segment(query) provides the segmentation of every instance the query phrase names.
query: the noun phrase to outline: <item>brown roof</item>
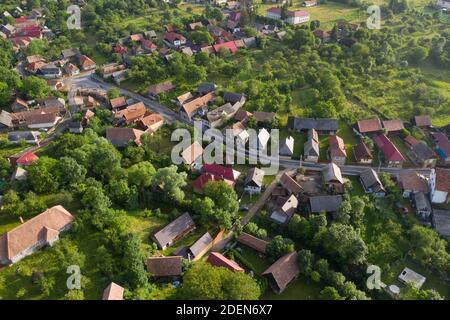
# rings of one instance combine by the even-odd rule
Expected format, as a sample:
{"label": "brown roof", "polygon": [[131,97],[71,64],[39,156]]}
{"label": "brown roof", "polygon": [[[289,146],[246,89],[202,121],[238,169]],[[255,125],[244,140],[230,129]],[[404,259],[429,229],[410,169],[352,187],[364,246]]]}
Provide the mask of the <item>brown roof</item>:
{"label": "brown roof", "polygon": [[195,224],[188,212],[186,212],[177,218],[153,235],[154,238],[158,243],[161,247],[165,246],[169,243],[173,241],[186,232],[195,227]]}
{"label": "brown roof", "polygon": [[156,95],[162,93],[167,92],[174,89],[175,88],[175,84],[174,86],[171,81],[167,81],[167,82],[160,83],[149,87],[148,92],[149,94],[153,94]]}
{"label": "brown roof", "polygon": [[191,92],[187,92],[181,95],[176,98],[179,103],[182,104],[183,104],[194,97]]}
{"label": "brown roof", "polygon": [[182,271],[182,256],[168,256],[166,257],[149,257],[146,262],[148,272],[157,277],[165,277],[176,276],[181,275]]}
{"label": "brown roof", "polygon": [[286,173],[284,173],[281,177],[280,179],[280,183],[290,192],[295,194],[300,192],[302,189],[302,187],[292,178]]}
{"label": "brown roof", "polygon": [[215,96],[214,92],[210,92],[205,95],[192,100],[182,105],[183,110],[189,115],[190,115],[198,109],[204,106],[215,98]]}
{"label": "brown roof", "polygon": [[364,142],[362,141],[361,140],[358,144],[353,147],[353,151],[354,155],[356,161],[360,161],[362,159],[372,159],[373,157],[371,152]]}
{"label": "brown roof", "polygon": [[448,192],[450,193],[450,170],[448,169],[436,168],[436,190]]}
{"label": "brown roof", "polygon": [[255,250],[264,254],[266,253],[267,243],[268,245],[267,241],[257,238],[247,233],[243,232],[238,238],[238,241],[243,244]]}
{"label": "brown roof", "polygon": [[127,104],[125,97],[121,96],[110,100],[110,104],[112,109],[115,109],[126,106]]}
{"label": "brown roof", "polygon": [[238,272],[242,272],[245,270],[239,266],[236,262],[225,257],[225,256],[218,252],[211,252],[208,257],[207,262],[217,267],[224,267],[232,271]]}
{"label": "brown roof", "polygon": [[404,173],[399,175],[399,180],[398,178],[399,186],[399,187],[403,189],[404,190],[410,190],[419,192],[428,193],[429,191],[428,183],[427,183],[426,179],[416,173]]}
{"label": "brown roof", "polygon": [[111,282],[111,284],[104,290],[102,300],[123,300],[123,298],[124,288],[118,285],[113,282]]}
{"label": "brown roof", "polygon": [[40,124],[48,123],[52,123],[56,121],[56,118],[59,116],[56,114],[47,114],[43,113],[45,114],[35,114],[27,117],[26,121],[27,125]]}
{"label": "brown roof", "polygon": [[106,139],[111,142],[114,146],[118,147],[125,146],[130,142],[134,142],[138,145],[142,144],[141,143],[140,138],[145,132],[143,131],[131,128],[106,128]]}
{"label": "brown roof", "polygon": [[241,109],[234,115],[234,119],[237,121],[244,121],[248,120],[248,118],[252,116],[252,113],[249,112],[245,110]]}
{"label": "brown roof", "polygon": [[157,114],[151,114],[145,117],[140,120],[140,124],[146,127],[148,127],[153,126],[153,125],[162,121],[164,121],[164,119],[161,115]]}
{"label": "brown roof", "polygon": [[416,139],[416,138],[411,135],[408,135],[408,136],[404,138],[404,140],[408,145],[412,147],[420,143],[420,141]]}
{"label": "brown roof", "polygon": [[297,262],[297,252],[294,251],[285,255],[279,259],[266,270],[261,275],[272,275],[273,278],[276,284],[281,291],[285,289],[290,282],[298,276],[299,272],[299,268]]}
{"label": "brown roof", "polygon": [[61,115],[65,110],[65,109],[58,106],[53,106],[49,107],[33,109],[28,111],[18,112],[11,114],[14,120],[21,121],[27,121],[37,115],[44,114],[48,114]]}
{"label": "brown roof", "polygon": [[258,122],[271,122],[273,121],[275,117],[275,113],[273,112],[265,112],[255,111],[253,114],[253,115]]}
{"label": "brown roof", "polygon": [[119,118],[123,117],[126,121],[128,123],[135,121],[142,117],[146,114],[147,110],[145,106],[142,102],[138,102],[138,103],[131,105],[126,108],[115,113],[115,118]]}
{"label": "brown roof", "polygon": [[84,55],[82,55],[79,60],[80,66],[85,68],[88,67],[95,66],[96,64],[93,60],[88,57]]}
{"label": "brown roof", "polygon": [[357,122],[357,128],[360,133],[367,133],[380,131],[382,130],[382,126],[380,120],[378,119],[369,119],[367,120],[361,120]]}
{"label": "brown roof", "polygon": [[330,156],[333,157],[345,157],[347,156],[343,139],[336,135],[331,135],[329,138],[329,144]]}
{"label": "brown roof", "polygon": [[385,120],[387,121],[383,121],[383,127],[389,132],[391,132],[400,131],[404,129],[404,125],[402,120]]}
{"label": "brown roof", "polygon": [[195,141],[194,143],[184,150],[181,154],[182,157],[185,163],[189,165],[191,164],[198,158],[203,154],[203,150],[202,146],[197,142],[199,141]]}
{"label": "brown roof", "polygon": [[416,116],[414,117],[414,121],[417,127],[418,126],[425,126],[423,127],[431,126],[431,120],[430,116],[426,115],[421,115],[423,116]]}
{"label": "brown roof", "polygon": [[0,260],[7,259],[11,259],[43,240],[50,240],[50,236],[54,236],[60,233],[58,232],[71,223],[74,218],[64,207],[59,205],[48,209],[42,213],[36,216],[8,232],[0,236]]}

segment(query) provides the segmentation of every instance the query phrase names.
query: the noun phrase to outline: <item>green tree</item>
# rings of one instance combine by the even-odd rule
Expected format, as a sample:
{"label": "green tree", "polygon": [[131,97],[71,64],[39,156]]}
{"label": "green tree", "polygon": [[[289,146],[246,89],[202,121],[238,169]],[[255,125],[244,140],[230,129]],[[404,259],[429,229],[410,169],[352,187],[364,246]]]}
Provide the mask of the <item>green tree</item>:
{"label": "green tree", "polygon": [[128,234],[124,241],[123,248],[123,255],[122,264],[124,272],[123,272],[125,281],[134,289],[146,286],[148,281],[147,273],[144,266],[144,257],[141,251],[142,242],[137,234]]}
{"label": "green tree", "polygon": [[179,202],[183,200],[185,195],[182,188],[187,185],[186,178],[187,180],[187,174],[184,172],[177,172],[177,166],[173,165],[165,168],[158,169],[152,180],[152,186],[162,191],[167,200],[171,201],[172,200]]}
{"label": "green tree", "polygon": [[58,160],[44,156],[40,158],[33,164],[28,168],[27,178],[33,190],[38,193],[50,193],[54,192],[58,189],[59,181]]}
{"label": "green tree", "polygon": [[322,300],[342,300],[342,298],[339,294],[339,293],[335,288],[327,286],[320,292],[319,297]]}
{"label": "green tree", "polygon": [[293,241],[287,238],[283,238],[281,235],[277,235],[268,243],[267,248],[267,252],[269,256],[275,260],[283,256],[288,253],[292,252],[295,250]]}
{"label": "green tree", "polygon": [[46,81],[40,78],[33,76],[29,76],[24,79],[23,82],[22,90],[22,94],[27,97],[27,99],[33,100],[36,99],[43,99],[49,96],[51,92],[51,88],[48,85]]}

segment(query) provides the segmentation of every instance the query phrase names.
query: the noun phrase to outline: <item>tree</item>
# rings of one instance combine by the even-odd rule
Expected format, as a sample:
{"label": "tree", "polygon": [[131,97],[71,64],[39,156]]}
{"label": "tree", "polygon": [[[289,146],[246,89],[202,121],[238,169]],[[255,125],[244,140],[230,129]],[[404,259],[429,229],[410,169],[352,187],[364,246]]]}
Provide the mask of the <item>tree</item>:
{"label": "tree", "polygon": [[289,239],[285,238],[284,239],[281,235],[277,235],[268,243],[267,248],[267,254],[275,260],[283,256],[288,253],[292,252],[295,250],[293,241]]}
{"label": "tree", "polygon": [[58,188],[59,182],[58,160],[44,156],[40,158],[33,164],[28,168],[27,178],[33,190],[38,193],[50,193],[55,192]]}
{"label": "tree", "polygon": [[177,172],[177,168],[174,164],[173,166],[158,169],[152,180],[152,186],[155,188],[159,188],[163,193],[167,200],[171,201],[172,200],[179,202],[183,200],[185,195],[182,188],[187,185],[186,178],[187,180],[187,174],[184,172]]}
{"label": "tree", "polygon": [[321,292],[320,291],[319,298],[322,300],[342,300],[342,298],[339,294],[337,290],[333,287],[326,286]]}
{"label": "tree", "polygon": [[59,159],[58,167],[61,174],[62,179],[62,183],[66,185],[71,185],[83,182],[85,178],[87,171],[85,167],[77,163],[75,159],[71,157],[63,157]]}
{"label": "tree", "polygon": [[51,92],[51,88],[48,85],[46,81],[40,78],[33,76],[29,76],[24,79],[23,82],[22,90],[22,94],[28,98],[26,99],[34,100],[39,99],[43,99],[49,96]]}
{"label": "tree", "polygon": [[153,178],[156,172],[156,171],[152,164],[147,161],[146,161],[135,164],[128,169],[128,179],[129,183],[136,186],[141,190],[145,188],[150,186]]}
{"label": "tree", "polygon": [[1,159],[0,157],[0,179],[5,179],[5,178],[10,176],[11,172],[11,166],[10,162],[6,159],[2,157]]}
{"label": "tree", "polygon": [[303,249],[298,252],[297,261],[299,266],[300,272],[308,276],[310,275],[313,270],[314,262],[315,257],[311,251],[306,249]]}
{"label": "tree", "polygon": [[114,99],[119,97],[120,95],[120,90],[116,88],[110,88],[107,93],[108,98],[110,99]]}
{"label": "tree", "polygon": [[1,212],[4,214],[12,216],[21,216],[25,214],[26,212],[26,208],[24,204],[21,200],[17,192],[13,190],[8,190],[4,195],[2,199],[2,205]]}
{"label": "tree", "polygon": [[417,65],[418,64],[426,59],[428,55],[428,49],[425,47],[420,46],[417,46],[410,48],[407,55],[407,58],[409,62]]}
{"label": "tree", "polygon": [[134,289],[146,286],[148,282],[147,273],[144,266],[144,257],[141,251],[141,246],[142,242],[137,234],[128,234],[124,240],[123,249],[123,255],[122,264],[124,272],[123,272],[125,281]]}
{"label": "tree", "polygon": [[261,290],[256,281],[252,278],[244,273],[236,273],[223,267],[218,268],[204,262],[195,262],[186,272],[183,276],[182,286],[179,290],[178,295],[178,299],[197,300],[254,300],[260,298]]}
{"label": "tree", "polygon": [[197,30],[190,33],[190,38],[195,44],[200,45],[211,45],[214,41],[214,40],[210,34],[210,33],[206,31]]}

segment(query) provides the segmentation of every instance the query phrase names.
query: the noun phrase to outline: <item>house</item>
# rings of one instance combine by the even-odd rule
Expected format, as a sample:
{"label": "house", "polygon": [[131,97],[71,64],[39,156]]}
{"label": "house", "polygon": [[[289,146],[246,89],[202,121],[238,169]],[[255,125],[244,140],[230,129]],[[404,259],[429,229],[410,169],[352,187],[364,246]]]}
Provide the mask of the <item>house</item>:
{"label": "house", "polygon": [[146,262],[147,270],[153,277],[176,277],[182,274],[182,256],[163,256],[161,257],[151,257],[147,258]]}
{"label": "house", "polygon": [[341,169],[335,163],[331,162],[326,165],[323,170],[322,173],[324,183],[328,188],[333,190],[337,192],[341,192],[343,191],[343,187],[344,181],[342,176]]}
{"label": "house", "polygon": [[50,110],[47,108],[53,108],[59,110],[63,110],[65,106],[65,100],[62,98],[58,98],[53,96],[39,101],[39,105],[45,110],[41,110],[41,111]]}
{"label": "house", "polygon": [[8,37],[10,37],[15,33],[16,29],[15,27],[9,24],[5,24],[7,25],[0,25],[0,31]]}
{"label": "house", "polygon": [[420,116],[415,116],[412,120],[413,124],[419,127],[426,128],[428,128],[432,126],[431,120],[430,116],[426,115],[422,115]]}
{"label": "house", "polygon": [[61,59],[66,59],[77,58],[80,54],[78,50],[73,48],[68,48],[70,49],[65,49],[61,51]]}
{"label": "house", "polygon": [[311,128],[308,132],[308,139],[305,143],[304,145],[303,160],[305,161],[314,162],[318,162],[319,158],[320,149],[318,139],[318,135],[316,130]]}
{"label": "house", "polygon": [[302,188],[289,174],[285,172],[280,178],[279,182],[283,187],[290,194],[298,195],[302,190]]}
{"label": "house", "polygon": [[362,139],[357,145],[353,146],[353,154],[356,162],[358,163],[367,164],[371,164],[373,160],[373,158],[372,154],[370,150],[364,142]]}
{"label": "house", "polygon": [[62,81],[54,79],[48,79],[47,82],[48,86],[52,88],[52,90],[57,91],[62,91],[64,87],[64,83]]}
{"label": "house", "polygon": [[314,196],[309,198],[309,204],[310,212],[313,213],[318,213],[322,212],[331,213],[335,213],[340,207],[342,203],[342,196],[340,195],[325,195],[321,196]]}
{"label": "house", "polygon": [[290,159],[293,155],[294,151],[294,138],[291,136],[289,136],[282,140],[282,141],[279,148],[279,155],[285,157],[289,157]]}
{"label": "house", "polygon": [[127,146],[130,142],[134,142],[137,146],[141,144],[140,137],[146,132],[131,128],[106,128],[106,139],[117,148],[122,148]]}
{"label": "house", "polygon": [[314,36],[320,39],[322,43],[327,43],[331,40],[331,36],[330,32],[318,29],[317,29],[313,31]]}
{"label": "house", "polygon": [[37,144],[39,143],[39,139],[40,133],[37,131],[16,131],[12,132],[8,132],[8,138],[9,142],[14,143],[20,143],[21,141],[25,141],[26,143],[33,144]]}
{"label": "house", "polygon": [[403,283],[413,285],[415,288],[420,289],[423,285],[425,283],[426,279],[425,277],[406,267],[402,270],[402,271],[398,277],[398,280]]}
{"label": "house", "polygon": [[190,232],[196,228],[195,224],[190,215],[186,212],[170,223],[162,229],[153,235],[153,239],[162,250],[164,250],[169,247],[173,245],[176,241],[182,238]]}
{"label": "house", "polygon": [[193,99],[187,99],[182,102],[182,105],[180,110],[181,116],[190,121],[192,121],[192,119],[197,113],[200,109],[202,109],[215,99],[215,96],[214,92],[211,92],[207,94]]}
{"label": "house", "polygon": [[117,120],[125,122],[125,124],[129,125],[133,123],[137,122],[143,118],[146,114],[147,110],[145,106],[142,102],[138,102],[129,106],[122,110],[115,112],[114,116]]}
{"label": "house", "polygon": [[59,234],[70,229],[74,217],[61,205],[57,205],[32,218],[24,223],[0,236],[0,265],[9,265],[17,262],[41,248],[45,246],[50,246],[59,239]]}
{"label": "house", "polygon": [[450,211],[435,209],[433,209],[432,220],[433,225],[436,231],[440,236],[449,237],[450,237]]}
{"label": "house", "polygon": [[266,149],[268,143],[271,137],[269,132],[264,128],[263,127],[260,131],[259,129],[258,138],[258,149],[261,151],[265,149]]}
{"label": "house", "polygon": [[233,104],[229,103],[229,102],[213,110],[209,111],[206,115],[208,121],[211,128],[219,127],[221,126],[235,115],[236,113],[242,106],[241,102],[238,102],[232,105]]}
{"label": "house", "polygon": [[389,167],[402,167],[402,165],[405,160],[403,156],[395,145],[387,136],[383,134],[379,134],[373,138],[374,143],[383,154],[385,164]]}
{"label": "house", "polygon": [[429,182],[430,182],[431,195],[430,195],[432,203],[449,203],[450,181],[450,169],[435,168],[437,169],[432,169]]}
{"label": "house", "polygon": [[157,114],[151,114],[147,116],[146,116],[140,120],[137,124],[138,127],[143,130],[152,133],[156,132],[156,131],[164,125],[164,119],[161,115]]}
{"label": "house", "polygon": [[61,119],[61,117],[54,113],[34,113],[36,114],[31,114],[26,117],[26,122],[25,120],[26,126],[30,129],[49,129],[54,127]]}
{"label": "house", "polygon": [[237,180],[240,175],[240,172],[235,170],[230,167],[226,167],[216,164],[204,164],[201,170],[202,174],[194,181],[193,186],[194,191],[198,193],[202,193],[203,189],[207,182],[212,181],[223,181],[225,182],[233,188]]}
{"label": "house", "polygon": [[293,11],[289,10],[287,13],[287,15],[286,20],[285,18],[286,23],[290,24],[295,25],[307,22],[310,20],[310,15],[307,11],[301,10],[297,10]]}
{"label": "house", "polygon": [[238,49],[234,41],[229,41],[227,42],[221,43],[213,45],[213,49],[217,54],[221,52],[221,50],[225,50],[232,54],[236,53],[238,50]]}
{"label": "house", "polygon": [[298,255],[296,251],[289,253],[280,258],[266,270],[261,275],[268,279],[269,283],[273,290],[279,294],[283,292],[289,284],[298,277],[299,273],[299,267],[297,261],[297,257]]}
{"label": "house", "polygon": [[19,112],[28,111],[29,108],[27,102],[21,99],[16,97],[14,101],[11,106],[11,107],[12,112]]}
{"label": "house", "polygon": [[235,272],[244,272],[244,269],[237,264],[236,262],[225,257],[225,256],[218,252],[211,252],[208,257],[206,261],[212,265],[216,267],[223,267]]}
{"label": "house", "polygon": [[296,211],[299,203],[297,197],[293,195],[287,197],[278,197],[276,201],[276,208],[271,212],[270,219],[276,223],[283,224],[287,223]]}
{"label": "house", "polygon": [[250,118],[253,114],[245,110],[241,109],[235,114],[234,119],[235,120],[239,122],[241,122],[245,124]]}
{"label": "house", "polygon": [[78,75],[80,74],[80,71],[78,67],[71,63],[69,63],[64,66],[64,70],[67,74],[71,76]]}
{"label": "house", "polygon": [[433,150],[430,148],[428,146],[425,142],[421,141],[413,145],[411,149],[408,153],[413,162],[424,167],[434,167],[436,163],[437,159],[437,157]]}
{"label": "house", "polygon": [[362,120],[358,121],[356,125],[356,129],[363,135],[372,134],[378,133],[382,131],[382,125],[380,120],[378,119],[368,119],[366,120]]}
{"label": "house", "polygon": [[387,121],[383,121],[382,123],[384,130],[388,132],[389,133],[397,133],[403,130],[404,128],[404,126],[403,121],[399,120],[385,120]]}
{"label": "house", "polygon": [[177,33],[173,32],[167,32],[164,34],[163,41],[170,47],[179,47],[186,44],[186,38],[183,36]]}
{"label": "house", "polygon": [[402,192],[404,198],[410,198],[413,193],[417,192],[421,192],[427,194],[429,193],[429,188],[427,179],[423,176],[417,173],[413,172],[411,173],[401,173],[398,178],[398,186]]}
{"label": "house", "polygon": [[413,135],[409,135],[404,138],[404,141],[408,148],[411,149],[416,145],[420,143],[421,142],[412,136]]}
{"label": "house", "polygon": [[237,241],[242,244],[257,251],[262,254],[266,254],[266,253],[268,242],[264,240],[254,237],[254,236],[244,232],[242,232],[238,238]]}
{"label": "house", "polygon": [[328,151],[329,159],[333,162],[337,163],[338,164],[345,164],[346,159],[347,155],[344,142],[342,138],[336,135],[331,135],[329,138],[329,147]]}
{"label": "house", "polygon": [[294,131],[298,132],[307,131],[311,129],[315,129],[319,135],[335,135],[339,128],[338,121],[335,119],[328,119],[322,118],[318,119],[310,118],[301,118],[290,116],[288,118],[288,130]]}
{"label": "house", "polygon": [[450,141],[446,135],[443,133],[439,132],[437,133],[433,133],[432,135],[433,139],[436,144],[436,152],[441,160],[447,164],[449,164],[450,162]]}
{"label": "house", "polygon": [[14,126],[13,122],[13,118],[12,114],[4,110],[3,109],[0,113],[0,131],[4,132],[9,130],[13,128]]}
{"label": "house", "polygon": [[202,147],[198,141],[196,141],[193,143],[181,153],[181,156],[184,163],[188,165],[192,165],[198,161],[199,160],[200,161],[204,151]]}
{"label": "house", "polygon": [[161,93],[166,93],[171,91],[175,89],[176,87],[177,86],[173,85],[171,81],[165,81],[167,82],[160,83],[152,86],[148,88],[148,94],[150,98],[157,99]]}
{"label": "house", "polygon": [[414,192],[412,196],[412,204],[415,210],[416,215],[422,219],[423,220],[428,220],[431,214],[432,210],[431,205],[426,195],[422,192]]}
{"label": "house", "polygon": [[86,71],[95,70],[96,68],[97,67],[95,62],[91,59],[85,55],[81,55],[79,59],[79,64],[82,70]]}
{"label": "house", "polygon": [[110,105],[113,112],[121,110],[127,107],[127,105],[128,105],[126,100],[125,97],[121,96],[116,98],[110,99]]}
{"label": "house", "polygon": [[15,165],[22,166],[27,166],[32,164],[40,158],[35,154],[33,152],[29,151],[30,152],[26,152],[13,156],[9,157],[9,160],[12,166],[17,166]]}
{"label": "house", "polygon": [[246,99],[244,94],[242,93],[225,92],[223,95],[223,99],[224,101],[232,104],[241,103],[242,105],[244,104]]}
{"label": "house", "polygon": [[366,193],[370,193],[374,194],[375,197],[380,198],[385,196],[386,192],[384,187],[378,176],[378,174],[371,167],[360,174],[360,181]]}
{"label": "house", "polygon": [[54,64],[50,63],[42,66],[36,71],[36,75],[46,79],[53,79],[62,77],[62,73],[61,69]]}
{"label": "house", "polygon": [[102,300],[123,300],[124,288],[120,286],[113,282],[111,282],[109,286],[106,288],[105,289],[103,293]]}
{"label": "house", "polygon": [[198,260],[199,259],[204,256],[208,250],[212,247],[214,239],[212,237],[209,232],[206,232],[203,236],[198,239],[188,250],[188,257],[194,261]]}
{"label": "house", "polygon": [[248,170],[246,178],[244,184],[244,190],[251,194],[252,195],[261,193],[265,173],[264,170],[255,167]]}
{"label": "house", "polygon": [[276,114],[273,112],[267,112],[259,111],[255,111],[253,114],[253,116],[258,123],[271,123],[274,121]]}
{"label": "house", "polygon": [[27,176],[27,171],[21,167],[16,167],[16,168],[13,173],[11,177],[11,180],[23,181],[26,180]]}
{"label": "house", "polygon": [[81,134],[82,133],[84,129],[83,126],[82,121],[70,121],[68,124],[68,128],[70,133],[79,134]]}

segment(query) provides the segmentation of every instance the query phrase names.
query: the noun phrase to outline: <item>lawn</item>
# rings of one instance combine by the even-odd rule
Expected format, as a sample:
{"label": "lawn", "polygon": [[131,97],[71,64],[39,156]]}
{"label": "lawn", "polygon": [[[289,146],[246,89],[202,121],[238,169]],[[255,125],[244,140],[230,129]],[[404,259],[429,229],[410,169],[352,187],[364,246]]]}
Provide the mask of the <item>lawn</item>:
{"label": "lawn", "polygon": [[351,195],[354,196],[360,196],[365,195],[365,192],[358,177],[352,176],[348,176],[347,178],[351,181],[352,185],[352,190]]}
{"label": "lawn", "polygon": [[354,162],[353,154],[352,149],[353,146],[359,143],[359,139],[351,127],[341,120],[339,123],[339,129],[337,133],[337,135],[343,139],[345,144],[345,147],[347,155],[347,161]]}
{"label": "lawn", "polygon": [[5,233],[20,225],[20,222],[18,217],[13,217],[6,215],[0,215],[0,234],[1,234]]}
{"label": "lawn", "polygon": [[307,138],[307,134],[303,133],[295,132],[289,132],[286,127],[283,127],[280,131],[280,141],[285,138],[291,136],[294,138],[294,153],[292,158],[295,159],[300,159],[300,158],[303,153],[304,143],[306,142]]}

